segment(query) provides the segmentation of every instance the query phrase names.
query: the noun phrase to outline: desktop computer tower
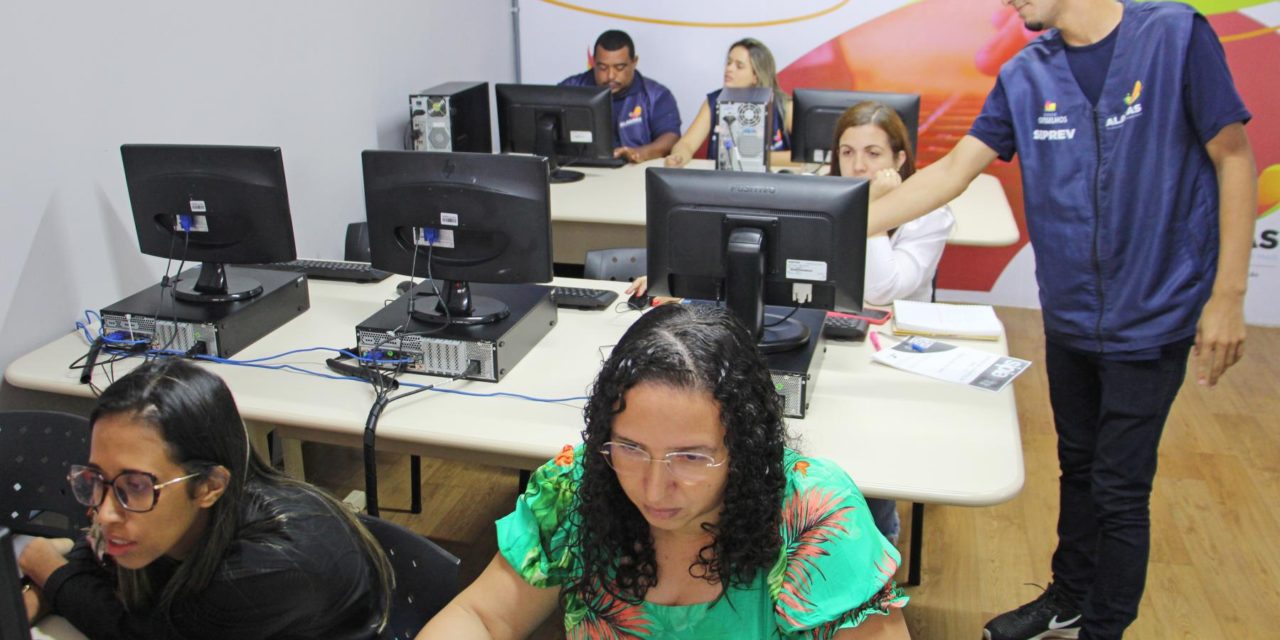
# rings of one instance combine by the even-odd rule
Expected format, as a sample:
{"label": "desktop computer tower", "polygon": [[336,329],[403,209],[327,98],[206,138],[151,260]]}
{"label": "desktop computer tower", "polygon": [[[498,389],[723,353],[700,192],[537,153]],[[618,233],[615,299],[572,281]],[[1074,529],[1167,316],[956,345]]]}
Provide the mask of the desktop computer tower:
{"label": "desktop computer tower", "polygon": [[769,152],[773,137],[773,91],[763,87],[748,88],[727,88],[722,90],[717,101],[717,116],[719,120],[715,125],[717,135],[713,141],[717,146],[717,170],[736,171],[767,172],[769,168]]}
{"label": "desktop computer tower", "polygon": [[[296,273],[227,266],[228,274],[253,278],[262,285],[263,293],[245,300],[219,303],[197,303],[175,299],[172,286],[155,285],[100,310],[104,335],[113,335],[122,340],[145,340],[152,349],[228,358],[305,312],[310,306],[307,277]],[[200,270],[192,269],[181,273],[178,279],[196,279]]]}
{"label": "desktop computer tower", "polygon": [[459,376],[476,364],[466,379],[498,383],[555,325],[558,318],[557,309],[551,297],[552,288],[538,285],[505,285],[472,283],[471,288],[474,295],[492,297],[507,304],[511,315],[495,323],[470,325],[452,324],[446,326],[407,319],[409,300],[416,297],[415,304],[426,308],[435,304],[430,281],[426,280],[355,326],[357,352],[363,357],[376,352],[385,359],[403,361],[397,365],[378,365],[386,369],[401,368],[404,372],[447,377]]}
{"label": "desktop computer tower", "polygon": [[783,416],[804,419],[807,413],[812,392],[826,349],[823,327],[826,316],[825,310],[804,308],[793,310],[782,307],[767,306],[765,312],[776,317],[783,317],[790,314],[792,319],[804,325],[809,329],[810,337],[804,347],[789,351],[766,353],[765,357],[776,392],[783,398]]}
{"label": "desktop computer tower", "polygon": [[413,149],[423,151],[492,153],[489,96],[489,86],[487,82],[449,82],[409,95]]}

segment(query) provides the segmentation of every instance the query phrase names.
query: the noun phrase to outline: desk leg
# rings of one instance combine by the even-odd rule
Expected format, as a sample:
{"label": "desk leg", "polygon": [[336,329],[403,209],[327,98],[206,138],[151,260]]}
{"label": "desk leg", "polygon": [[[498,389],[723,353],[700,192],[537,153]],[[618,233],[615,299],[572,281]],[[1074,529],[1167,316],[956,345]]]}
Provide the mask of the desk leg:
{"label": "desk leg", "polygon": [[246,430],[248,439],[251,446],[258,456],[260,460],[269,465],[271,459],[269,441],[269,435],[274,429],[274,425],[267,423],[249,420],[245,420]]}
{"label": "desk leg", "polygon": [[296,480],[306,481],[303,457],[301,445],[302,441],[297,439],[287,438],[278,438],[277,440],[282,448],[282,452],[284,465],[284,472]]}
{"label": "desk leg", "polygon": [[[270,423],[251,420],[245,420],[246,428],[250,444],[262,461],[269,466],[272,464],[268,435],[275,430],[275,425]],[[285,473],[298,480],[305,480],[305,473],[300,440],[277,437],[277,442],[281,449]]]}
{"label": "desk leg", "polygon": [[911,537],[909,555],[908,575],[907,586],[918,586],[921,581],[921,558],[924,515],[924,504],[916,502],[912,504],[911,527]]}

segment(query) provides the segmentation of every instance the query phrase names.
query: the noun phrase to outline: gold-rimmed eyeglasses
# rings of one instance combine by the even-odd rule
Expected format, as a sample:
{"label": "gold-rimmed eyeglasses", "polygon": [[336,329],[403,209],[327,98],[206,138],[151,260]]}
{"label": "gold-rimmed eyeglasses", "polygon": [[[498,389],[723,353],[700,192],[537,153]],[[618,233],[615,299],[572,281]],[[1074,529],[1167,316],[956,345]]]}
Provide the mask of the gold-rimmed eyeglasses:
{"label": "gold-rimmed eyeglasses", "polygon": [[663,463],[674,478],[687,483],[696,483],[706,479],[713,475],[716,469],[724,464],[725,460],[716,461],[711,455],[695,452],[670,452],[658,458],[653,457],[641,447],[626,443],[610,441],[603,444],[600,451],[611,468],[619,475],[629,475],[638,473],[649,467],[654,462]]}

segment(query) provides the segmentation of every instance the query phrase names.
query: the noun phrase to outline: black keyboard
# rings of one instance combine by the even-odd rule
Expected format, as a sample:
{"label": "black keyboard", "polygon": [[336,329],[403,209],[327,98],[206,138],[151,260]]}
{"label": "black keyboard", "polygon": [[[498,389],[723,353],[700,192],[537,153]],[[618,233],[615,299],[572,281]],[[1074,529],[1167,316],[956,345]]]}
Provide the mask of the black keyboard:
{"label": "black keyboard", "polygon": [[828,338],[842,340],[860,341],[865,339],[869,324],[864,320],[847,316],[828,314],[824,322],[823,334]]}
{"label": "black keyboard", "polygon": [[300,273],[304,274],[311,278],[365,283],[381,281],[389,277],[391,272],[372,268],[369,263],[311,259],[302,259],[285,262],[256,265],[252,268],[259,268]]}
{"label": "black keyboard", "polygon": [[576,167],[619,168],[629,163],[625,158],[616,158],[610,157],[606,158],[588,157],[562,157],[561,167],[567,169],[572,169]]}
{"label": "black keyboard", "polygon": [[572,287],[554,287],[552,296],[557,306],[591,310],[607,308],[612,302],[618,298],[618,293],[607,290]]}

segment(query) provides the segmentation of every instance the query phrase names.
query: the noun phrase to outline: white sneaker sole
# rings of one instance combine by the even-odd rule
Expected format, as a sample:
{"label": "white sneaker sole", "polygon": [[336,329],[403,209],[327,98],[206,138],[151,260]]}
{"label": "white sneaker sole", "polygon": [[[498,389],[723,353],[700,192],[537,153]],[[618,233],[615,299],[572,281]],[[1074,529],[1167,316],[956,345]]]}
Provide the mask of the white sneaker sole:
{"label": "white sneaker sole", "polygon": [[[1073,640],[1078,638],[1080,631],[1079,629],[1062,629],[1060,630],[1049,630],[1026,639],[1029,640],[1069,639]],[[991,636],[989,630],[983,629],[983,640],[991,640]]]}

